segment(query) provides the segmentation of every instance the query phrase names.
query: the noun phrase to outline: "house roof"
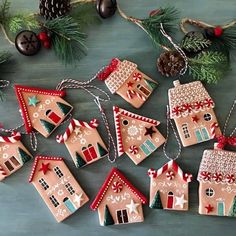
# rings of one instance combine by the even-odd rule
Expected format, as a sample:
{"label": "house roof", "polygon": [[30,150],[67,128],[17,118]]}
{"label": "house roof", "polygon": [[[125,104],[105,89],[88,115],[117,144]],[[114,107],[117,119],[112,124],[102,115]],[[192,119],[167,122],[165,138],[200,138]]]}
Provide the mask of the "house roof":
{"label": "house roof", "polygon": [[105,82],[106,85],[112,94],[114,94],[124,83],[131,75],[137,68],[137,64],[134,63],[126,60],[122,61],[119,61],[117,69],[109,75]]}
{"label": "house roof", "polygon": [[37,168],[38,163],[40,160],[51,161],[63,161],[63,158],[59,157],[43,156],[36,156],[35,160],[34,161],[33,165],[29,179],[29,182],[32,182],[35,175],[35,172]]}
{"label": "house roof", "polygon": [[188,173],[183,173],[183,172],[176,162],[174,160],[170,160],[169,162],[164,165],[159,169],[158,170],[150,169],[148,170],[148,174],[150,178],[157,178],[159,177],[167,171],[171,169],[177,174],[180,176],[183,181],[187,182],[191,182],[192,180],[192,175]]}
{"label": "house roof", "polygon": [[94,119],[89,122],[89,123],[82,121],[74,119],[72,119],[64,134],[62,135],[57,135],[56,139],[58,143],[63,143],[68,140],[68,139],[75,129],[77,127],[82,127],[90,129],[95,129],[97,128],[99,124],[97,119]]}
{"label": "house roof", "polygon": [[27,103],[28,102],[24,100],[23,94],[26,93],[31,93],[45,95],[57,96],[62,97],[65,95],[65,91],[52,90],[48,90],[44,89],[30,87],[18,85],[15,85],[15,92],[18,99],[19,104],[24,122],[27,134],[31,132],[33,128],[31,122],[27,107],[28,107]]}
{"label": "house roof", "polygon": [[220,150],[214,149],[216,150],[205,150],[200,164],[198,175],[198,181],[203,182],[212,182],[221,183],[219,182],[230,184],[236,184],[235,177],[236,179],[236,152],[229,151],[223,150],[218,149]]}
{"label": "house roof", "polygon": [[168,90],[169,101],[170,111],[170,117],[172,118],[176,118],[182,116],[186,116],[194,112],[198,112],[202,110],[206,110],[210,108],[214,108],[214,103],[211,98],[207,91],[203,85],[200,81],[195,81],[190,83],[184,84],[182,84],[177,80],[173,82],[175,87]]}
{"label": "house roof", "polygon": [[21,134],[18,132],[14,132],[10,135],[12,136],[0,136],[0,143],[16,143],[16,142],[21,140]]}
{"label": "house roof", "polygon": [[99,206],[104,197],[105,196],[108,189],[111,185],[114,178],[116,177],[138,197],[143,204],[146,204],[147,202],[147,201],[146,197],[133,186],[124,176],[118,169],[114,168],[113,168],[107,177],[100,190],[97,195],[95,199],[90,206],[90,207],[92,210],[96,210]]}
{"label": "house roof", "polygon": [[139,120],[157,126],[161,123],[160,122],[156,120],[145,117],[132,113],[128,111],[115,106],[113,106],[114,119],[115,123],[116,136],[117,140],[118,155],[120,156],[125,152],[124,149],[122,139],[121,129],[120,124],[120,116],[122,115],[130,118]]}

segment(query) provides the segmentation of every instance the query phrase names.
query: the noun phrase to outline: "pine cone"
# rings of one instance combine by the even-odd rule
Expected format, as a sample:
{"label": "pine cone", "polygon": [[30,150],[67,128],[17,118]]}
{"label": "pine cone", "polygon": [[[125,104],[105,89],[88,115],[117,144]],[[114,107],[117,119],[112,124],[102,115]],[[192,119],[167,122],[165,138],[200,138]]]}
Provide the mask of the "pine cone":
{"label": "pine cone", "polygon": [[40,16],[41,15],[47,20],[49,20],[54,19],[58,17],[63,16],[70,10],[70,0],[40,0],[39,8],[40,12]]}
{"label": "pine cone", "polygon": [[182,56],[176,51],[168,51],[161,54],[157,61],[157,65],[159,72],[163,75],[167,77],[173,77],[178,75],[179,74],[180,74],[181,69],[184,68],[185,64],[185,62]]}

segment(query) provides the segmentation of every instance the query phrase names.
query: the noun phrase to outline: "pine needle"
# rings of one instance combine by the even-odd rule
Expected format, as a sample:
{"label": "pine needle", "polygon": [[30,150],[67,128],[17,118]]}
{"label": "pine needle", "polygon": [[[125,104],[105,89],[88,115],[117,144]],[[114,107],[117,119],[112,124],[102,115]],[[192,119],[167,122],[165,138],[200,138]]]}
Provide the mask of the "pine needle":
{"label": "pine needle", "polygon": [[197,52],[202,50],[210,46],[211,45],[211,41],[205,38],[198,36],[186,36],[181,43],[181,48],[187,50],[185,51],[190,51]]}
{"label": "pine needle", "polygon": [[11,55],[11,53],[4,51],[2,52],[0,52],[0,64],[1,64],[8,61],[10,59]]}
{"label": "pine needle", "polygon": [[0,22],[1,24],[5,24],[6,19],[9,17],[9,11],[11,3],[7,0],[3,0],[0,2],[2,2],[0,6]]}
{"label": "pine needle", "polygon": [[208,52],[202,52],[198,54],[198,55],[191,59],[189,59],[189,74],[193,76],[194,79],[198,80],[205,81],[208,83],[216,83],[221,79],[228,69],[229,67],[229,63],[228,59],[226,55],[220,52],[216,52],[210,51]]}
{"label": "pine needle", "polygon": [[178,18],[179,13],[176,8],[172,7],[168,7],[166,8],[162,8],[159,13],[149,17],[149,18],[141,20],[141,24],[148,35],[149,35],[153,42],[155,46],[165,45],[165,46],[169,45],[169,41],[164,37],[160,31],[160,23],[162,23],[165,30],[169,35],[173,33],[175,28],[176,28],[176,22]]}
{"label": "pine needle", "polygon": [[66,17],[61,17],[51,20],[47,21],[43,26],[48,30],[52,32],[52,39],[51,37],[53,48],[54,50],[56,55],[60,59],[66,64],[70,64],[81,58],[85,53],[86,55],[86,47],[84,43],[85,43],[86,34],[82,33],[80,30],[79,24],[71,17],[69,16],[64,16]]}

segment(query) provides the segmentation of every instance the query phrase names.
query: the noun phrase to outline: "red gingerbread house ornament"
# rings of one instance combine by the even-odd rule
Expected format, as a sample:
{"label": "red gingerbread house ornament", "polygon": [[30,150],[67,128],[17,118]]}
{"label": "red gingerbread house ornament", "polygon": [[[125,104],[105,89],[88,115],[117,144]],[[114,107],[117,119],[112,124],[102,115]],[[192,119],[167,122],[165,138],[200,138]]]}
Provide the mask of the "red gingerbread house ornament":
{"label": "red gingerbread house ornament", "polygon": [[75,120],[77,119],[72,119],[64,134],[57,136],[57,142],[65,144],[77,168],[79,168],[92,163],[108,155],[108,152],[106,147],[97,130],[98,122],[95,118],[88,123],[83,121]]}
{"label": "red gingerbread house ornament", "polygon": [[188,146],[209,140],[217,137],[221,135],[221,132],[213,109],[215,105],[212,99],[200,81],[197,81],[181,85],[177,79],[174,83],[174,88],[169,89],[168,93],[169,97],[170,114],[170,118],[174,120],[181,140],[184,147]]}
{"label": "red gingerbread house ornament", "polygon": [[199,214],[209,215],[226,216],[236,217],[236,153],[231,151],[223,150],[217,147],[217,144],[214,150],[205,150],[202,158],[198,174],[199,188]]}
{"label": "red gingerbread house ornament", "polygon": [[0,136],[0,181],[4,180],[4,179],[12,174],[21,168],[26,162],[30,160],[32,156],[31,155],[21,142],[21,137],[20,133],[19,133],[14,132],[11,136]]}
{"label": "red gingerbread house ornament", "polygon": [[98,210],[99,220],[101,226],[105,226],[117,224],[122,224],[142,222],[144,221],[142,205],[147,203],[146,197],[135,188],[124,176],[117,168],[113,168],[106,179],[94,201],[93,202],[90,207],[93,211]]}
{"label": "red gingerbread house ornament", "polygon": [[110,65],[107,66],[103,72],[98,75],[99,80],[104,80],[106,85],[112,94],[118,94],[129,103],[136,108],[140,108],[149,97],[154,90],[157,86],[157,82],[156,82],[139,70],[137,64],[126,60],[122,61],[116,58],[111,61]]}
{"label": "red gingerbread house ornament", "polygon": [[31,133],[34,129],[40,133],[45,137],[48,137],[61,123],[65,118],[72,110],[72,106],[65,101],[61,97],[65,96],[65,91],[49,90],[28,87],[26,86],[15,85],[15,91],[17,96],[25,126],[27,133]]}
{"label": "red gingerbread house ornament", "polygon": [[165,139],[158,130],[157,127],[160,123],[159,121],[155,120],[135,114],[125,110],[118,107],[113,107],[115,126],[117,140],[118,154],[120,156],[125,153],[130,157],[133,162],[137,165],[151,154],[160,146],[165,142]]}
{"label": "red gingerbread house ornament", "polygon": [[86,194],[77,182],[65,164],[62,158],[57,157],[37,156],[35,159],[30,177],[29,182],[33,184],[57,221],[60,222],[67,218],[86,203],[89,199]]}
{"label": "red gingerbread house ornament", "polygon": [[188,210],[188,185],[192,180],[192,175],[183,172],[174,160],[171,160],[158,170],[149,169],[148,174],[151,180],[150,185],[150,208],[157,209],[175,210],[184,211]]}

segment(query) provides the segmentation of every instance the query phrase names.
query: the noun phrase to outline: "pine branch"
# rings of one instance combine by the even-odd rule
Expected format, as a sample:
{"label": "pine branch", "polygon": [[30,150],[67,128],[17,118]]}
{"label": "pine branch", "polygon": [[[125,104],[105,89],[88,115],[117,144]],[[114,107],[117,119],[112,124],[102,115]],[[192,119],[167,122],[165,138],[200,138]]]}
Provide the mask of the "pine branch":
{"label": "pine branch", "polygon": [[16,33],[16,32],[21,30],[25,28],[29,29],[30,30],[36,29],[40,27],[40,26],[37,20],[34,15],[24,14],[18,14],[20,15],[13,16],[8,19],[7,25],[9,29],[12,33]]}
{"label": "pine branch", "polygon": [[9,1],[7,0],[2,0],[2,2],[0,6],[0,23],[3,24],[4,24],[6,20],[9,16],[9,12],[10,6],[11,5]]}
{"label": "pine branch", "polygon": [[96,11],[94,6],[94,2],[84,2],[86,3],[81,3],[77,4],[72,8],[70,12],[70,16],[79,23],[81,29],[86,29],[86,27],[93,24],[97,24],[101,23],[101,20]]}
{"label": "pine branch", "polygon": [[66,17],[61,17],[45,22],[46,23],[42,26],[53,33],[51,38],[52,42],[52,46],[54,50],[56,55],[66,64],[70,64],[81,58],[82,55],[84,55],[86,51],[86,47],[84,43],[85,42],[86,34],[82,33],[80,30],[78,23],[73,20],[74,19],[69,16],[64,16]]}
{"label": "pine branch", "polygon": [[11,55],[9,52],[3,51],[4,52],[0,52],[0,64],[1,64],[8,61],[10,59]]}
{"label": "pine branch", "polygon": [[187,51],[191,51],[196,52],[200,51],[210,46],[211,45],[211,41],[203,37],[197,36],[186,36],[182,42],[181,45],[181,47]]}
{"label": "pine branch", "polygon": [[168,35],[172,34],[173,33],[176,26],[176,22],[178,18],[179,12],[173,7],[168,7],[166,8],[160,9],[160,12],[146,19],[142,19],[140,22],[141,25],[147,34],[149,35],[153,42],[155,46],[165,45],[169,45],[169,41],[164,37],[160,31],[160,23],[162,23],[165,30]]}
{"label": "pine branch", "polygon": [[199,53],[195,58],[189,59],[189,74],[193,76],[194,79],[199,80],[205,81],[208,83],[216,83],[219,81],[229,68],[229,62],[227,56],[220,52],[216,52],[211,51],[207,52],[203,52]]}

